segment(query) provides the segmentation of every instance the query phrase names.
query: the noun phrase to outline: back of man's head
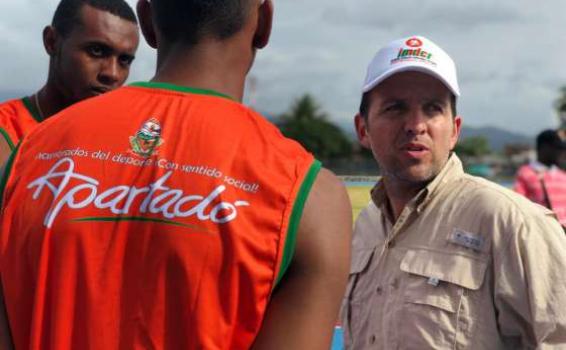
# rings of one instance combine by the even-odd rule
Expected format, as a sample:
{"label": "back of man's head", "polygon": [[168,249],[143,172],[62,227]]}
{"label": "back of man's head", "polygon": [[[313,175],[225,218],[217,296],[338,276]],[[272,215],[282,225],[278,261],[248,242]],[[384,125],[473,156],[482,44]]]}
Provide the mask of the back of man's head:
{"label": "back of man's head", "polygon": [[566,144],[564,140],[562,140],[559,134],[556,130],[549,129],[543,131],[537,136],[536,141],[536,146],[538,150],[542,148],[547,147],[558,149],[566,149]]}
{"label": "back of man's head", "polygon": [[562,140],[559,134],[556,130],[549,129],[541,132],[536,138],[537,160],[542,163],[549,166],[557,164],[561,154],[563,154],[566,150],[566,142]]}
{"label": "back of man's head", "polygon": [[77,25],[81,25],[80,11],[83,5],[88,5],[98,10],[108,12],[123,19],[137,24],[137,19],[133,10],[125,0],[62,0],[57,7],[52,21],[52,25],[62,37],[66,37]]}
{"label": "back of man's head", "polygon": [[222,41],[232,36],[244,27],[252,4],[256,0],[152,0],[151,2],[154,13],[154,19],[161,36],[164,41],[182,43],[188,46],[194,46],[204,37],[211,37]]}

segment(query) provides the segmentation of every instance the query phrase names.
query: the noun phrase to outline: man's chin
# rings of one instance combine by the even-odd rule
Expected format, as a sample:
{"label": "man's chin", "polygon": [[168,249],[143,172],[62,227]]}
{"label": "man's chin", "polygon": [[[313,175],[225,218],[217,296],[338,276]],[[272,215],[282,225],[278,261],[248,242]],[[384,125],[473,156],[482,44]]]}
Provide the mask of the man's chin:
{"label": "man's chin", "polygon": [[72,104],[78,103],[82,101],[96,96],[94,93],[90,92],[86,92],[84,93],[78,94],[74,96],[72,100]]}
{"label": "man's chin", "polygon": [[88,89],[82,93],[80,95],[77,100],[77,102],[90,98],[102,95],[112,90],[94,89],[93,87],[92,89]]}
{"label": "man's chin", "polygon": [[420,169],[407,169],[406,171],[398,172],[396,178],[404,182],[416,185],[426,184],[433,180],[436,175],[431,169]]}

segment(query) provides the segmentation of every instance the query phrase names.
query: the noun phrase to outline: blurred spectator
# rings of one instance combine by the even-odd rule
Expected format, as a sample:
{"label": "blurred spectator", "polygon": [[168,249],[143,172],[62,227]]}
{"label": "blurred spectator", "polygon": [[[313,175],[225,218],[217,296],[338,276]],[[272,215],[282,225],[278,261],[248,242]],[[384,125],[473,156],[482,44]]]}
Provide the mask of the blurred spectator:
{"label": "blurred spectator", "polygon": [[555,130],[545,130],[538,135],[536,141],[537,160],[521,167],[518,171],[514,189],[531,200],[548,208],[554,211],[558,217],[563,227],[566,226],[566,172],[559,167],[566,154],[566,143]]}

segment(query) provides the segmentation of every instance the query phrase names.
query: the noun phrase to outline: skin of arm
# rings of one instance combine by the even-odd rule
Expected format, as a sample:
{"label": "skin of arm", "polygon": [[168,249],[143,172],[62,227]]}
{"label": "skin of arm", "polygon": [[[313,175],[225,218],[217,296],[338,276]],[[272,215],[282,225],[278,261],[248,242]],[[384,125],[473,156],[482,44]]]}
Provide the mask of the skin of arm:
{"label": "skin of arm", "polygon": [[303,349],[316,350],[320,349],[329,350],[334,327],[337,320],[339,308],[346,286],[349,271],[352,224],[352,214],[350,202],[344,186],[336,176],[326,169],[322,169],[315,182],[306,202],[297,235],[296,250],[288,271],[273,295],[267,308],[263,324],[253,347],[254,350]]}
{"label": "skin of arm", "polygon": [[[4,164],[9,157],[12,151],[8,143],[5,139],[0,137],[0,164]],[[3,170],[2,172],[1,174],[3,174]]]}

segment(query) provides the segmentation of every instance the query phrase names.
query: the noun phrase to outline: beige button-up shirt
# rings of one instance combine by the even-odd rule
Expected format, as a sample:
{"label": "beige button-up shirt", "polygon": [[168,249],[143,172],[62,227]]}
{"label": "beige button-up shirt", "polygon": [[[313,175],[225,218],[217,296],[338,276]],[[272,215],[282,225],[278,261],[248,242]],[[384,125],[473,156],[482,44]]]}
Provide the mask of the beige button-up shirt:
{"label": "beige button-up shirt", "polygon": [[360,215],[355,226],[350,276],[342,313],[346,349],[471,349],[475,350],[514,349],[566,349],[566,239],[561,227],[551,212],[510,191],[488,181],[465,174],[459,159],[453,154],[441,173],[408,204],[394,224],[385,213],[386,196],[379,183],[372,193],[372,200]]}

